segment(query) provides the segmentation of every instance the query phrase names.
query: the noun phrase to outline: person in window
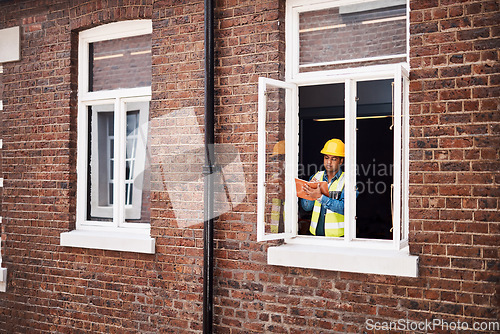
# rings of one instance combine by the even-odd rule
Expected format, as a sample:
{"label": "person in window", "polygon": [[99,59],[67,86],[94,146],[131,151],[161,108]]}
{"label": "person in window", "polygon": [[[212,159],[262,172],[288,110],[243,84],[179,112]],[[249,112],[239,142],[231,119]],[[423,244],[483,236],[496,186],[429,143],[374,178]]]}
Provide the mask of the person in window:
{"label": "person in window", "polygon": [[320,187],[313,188],[306,184],[302,187],[304,192],[316,200],[301,199],[301,206],[306,211],[313,210],[309,231],[314,235],[332,237],[344,237],[344,173],[340,168],[343,163],[345,155],[345,147],[343,142],[338,139],[332,139],[326,142],[321,152],[324,156],[324,171],[318,171],[309,181],[324,181],[328,182],[329,197],[322,194]]}

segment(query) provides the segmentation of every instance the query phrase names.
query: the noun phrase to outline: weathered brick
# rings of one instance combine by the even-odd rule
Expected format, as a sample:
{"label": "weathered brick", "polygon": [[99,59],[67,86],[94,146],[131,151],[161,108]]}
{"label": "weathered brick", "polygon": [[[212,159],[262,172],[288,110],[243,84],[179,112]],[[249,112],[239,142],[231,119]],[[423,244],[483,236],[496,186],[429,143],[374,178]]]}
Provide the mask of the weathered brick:
{"label": "weathered brick", "polygon": [[455,90],[441,91],[439,93],[439,98],[442,100],[458,100],[467,99],[471,98],[471,89],[453,89]]}
{"label": "weathered brick", "polygon": [[470,65],[467,65],[463,66],[458,66],[443,68],[439,70],[439,73],[440,77],[457,77],[465,75],[470,75],[471,73],[471,67]]}
{"label": "weathered brick", "polygon": [[443,31],[445,30],[449,30],[454,29],[452,30],[462,29],[468,27],[472,26],[471,25],[470,19],[467,17],[459,17],[461,18],[457,18],[446,20],[444,20],[440,21],[440,26]]}
{"label": "weathered brick", "polygon": [[459,210],[455,210],[451,209],[453,210],[440,210],[439,213],[439,218],[442,220],[466,220],[471,221],[473,218],[473,213],[469,211]]}

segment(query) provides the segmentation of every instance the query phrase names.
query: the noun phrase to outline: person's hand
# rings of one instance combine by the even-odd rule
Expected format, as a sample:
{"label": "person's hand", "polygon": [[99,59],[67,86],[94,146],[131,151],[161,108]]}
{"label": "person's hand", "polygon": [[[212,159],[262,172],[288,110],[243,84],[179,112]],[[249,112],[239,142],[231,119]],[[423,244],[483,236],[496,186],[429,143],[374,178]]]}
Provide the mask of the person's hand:
{"label": "person's hand", "polygon": [[306,183],[302,188],[303,191],[309,196],[315,199],[316,200],[320,198],[322,194],[319,186],[317,186],[314,188],[310,186],[310,185]]}

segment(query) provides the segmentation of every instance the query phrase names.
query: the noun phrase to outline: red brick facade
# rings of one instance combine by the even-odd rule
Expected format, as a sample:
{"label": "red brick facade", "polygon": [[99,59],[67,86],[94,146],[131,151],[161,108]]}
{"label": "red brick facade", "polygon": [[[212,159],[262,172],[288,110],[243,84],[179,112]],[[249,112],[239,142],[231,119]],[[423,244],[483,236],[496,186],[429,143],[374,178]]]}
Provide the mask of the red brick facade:
{"label": "red brick facade", "polygon": [[[0,293],[0,333],[193,333],[202,331],[203,254],[202,193],[184,194],[183,200],[194,209],[191,221],[177,219],[172,206],[174,185],[164,182],[165,170],[176,174],[193,161],[168,157],[164,152],[168,145],[195,145],[179,138],[191,138],[203,131],[204,70],[203,35],[204,3],[196,0],[44,0],[6,1],[0,1],[0,28],[21,26],[22,61],[3,64],[2,169],[4,184],[2,203],[2,266],[8,269],[7,292]],[[233,145],[239,152],[247,184],[245,200],[215,221],[215,329],[217,333],[368,333],[367,321],[431,321],[466,322],[471,330],[474,323],[498,322],[499,232],[499,110],[498,39],[499,5],[497,1],[410,0],[410,137],[410,253],[420,256],[419,277],[411,278],[267,266],[266,250],[270,243],[256,241],[257,126],[257,77],[284,78],[284,32],[285,0],[216,0],[216,143]],[[60,234],[75,228],[76,164],[77,32],[114,21],[145,18],[153,20],[152,50],[151,157],[151,236],[157,239],[155,255],[65,247],[59,246]]]}

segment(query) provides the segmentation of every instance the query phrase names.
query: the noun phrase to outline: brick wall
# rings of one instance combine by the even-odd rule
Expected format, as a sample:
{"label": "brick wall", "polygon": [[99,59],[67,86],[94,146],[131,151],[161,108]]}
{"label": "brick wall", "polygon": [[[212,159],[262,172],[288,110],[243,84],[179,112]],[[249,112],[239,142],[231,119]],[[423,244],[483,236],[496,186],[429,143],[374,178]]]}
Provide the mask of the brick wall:
{"label": "brick wall", "polygon": [[[1,263],[1,258],[4,252],[4,226],[0,220],[0,261]],[[3,131],[4,127],[3,126],[3,104],[0,110],[0,140],[2,140],[4,136]],[[0,103],[3,103],[3,67],[0,73]],[[2,164],[3,157],[2,150],[0,147],[0,178],[3,178],[3,162]],[[2,212],[1,207],[3,195],[3,185],[0,189],[0,217],[2,217]],[[3,146],[3,141],[2,144]]]}
{"label": "brick wall", "polygon": [[11,292],[2,296],[2,318],[0,327],[5,332],[28,332],[29,328],[48,329],[50,325],[43,314],[50,315],[49,303],[61,307],[62,300],[57,301],[54,286],[61,282],[52,272],[61,269],[57,263],[64,255],[56,252],[61,224],[67,224],[74,214],[74,191],[71,184],[75,174],[71,170],[71,156],[75,154],[70,131],[74,123],[71,119],[70,102],[71,95],[70,82],[70,36],[67,32],[68,13],[60,8],[60,4],[47,2],[48,8],[41,11],[34,8],[36,2],[26,3],[22,10],[13,1],[2,4],[1,25],[6,26],[22,25],[22,37],[21,44],[23,61],[4,64],[4,106],[2,128],[4,143],[3,155],[5,184],[3,202],[5,240],[3,256],[4,264],[8,269],[8,288]]}
{"label": "brick wall", "polygon": [[[141,333],[196,333],[202,329],[202,180],[198,179],[201,164],[200,143],[203,131],[203,1],[76,0],[5,1],[0,4],[0,28],[22,25],[22,61],[4,64],[3,167],[5,182],[3,209],[5,236],[3,264],[9,271],[7,292],[0,297],[0,333],[52,332]],[[234,147],[243,166],[246,196],[216,221],[215,326],[217,333],[364,332],[366,319],[382,321],[443,319],[449,321],[498,321],[497,285],[498,275],[498,89],[498,4],[494,1],[411,1],[411,29],[411,252],[420,256],[420,277],[405,278],[267,266],[265,257],[269,243],[256,243],[257,77],[283,78],[284,71],[284,0],[219,0],[216,15],[216,123],[217,143]],[[153,19],[151,130],[151,226],[158,247],[153,255],[59,247],[59,234],[75,228],[76,87],[76,32],[101,24],[140,17]],[[187,177],[188,193],[176,187],[176,178]]]}
{"label": "brick wall", "polygon": [[3,73],[0,73],[0,100],[2,99],[3,95]]}
{"label": "brick wall", "polygon": [[466,321],[498,318],[498,286],[493,283],[498,280],[499,218],[498,214],[499,130],[498,34],[499,7],[496,1],[440,1],[441,6],[431,1],[413,1],[411,17],[411,129],[412,133],[411,152],[411,222],[412,236],[411,251],[420,254],[420,272],[425,284],[424,289],[408,289],[412,309],[420,309],[422,313],[441,317],[454,315]]}

